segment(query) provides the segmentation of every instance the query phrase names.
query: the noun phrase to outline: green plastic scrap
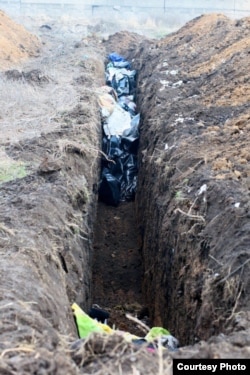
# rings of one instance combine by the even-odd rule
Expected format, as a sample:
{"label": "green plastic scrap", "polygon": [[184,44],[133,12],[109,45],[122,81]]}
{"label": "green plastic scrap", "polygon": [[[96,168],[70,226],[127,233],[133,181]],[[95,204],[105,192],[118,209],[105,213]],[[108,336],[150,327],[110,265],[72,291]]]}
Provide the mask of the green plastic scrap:
{"label": "green plastic scrap", "polygon": [[93,332],[103,332],[102,328],[100,326],[97,321],[96,321],[83,312],[79,306],[75,303],[72,305],[72,309],[74,312],[74,314],[78,330],[79,336],[81,338],[86,338]]}
{"label": "green plastic scrap", "polygon": [[152,328],[151,328],[147,335],[146,334],[145,339],[148,341],[152,341],[163,336],[166,336],[171,335],[170,333],[167,329],[160,327],[154,327]]}

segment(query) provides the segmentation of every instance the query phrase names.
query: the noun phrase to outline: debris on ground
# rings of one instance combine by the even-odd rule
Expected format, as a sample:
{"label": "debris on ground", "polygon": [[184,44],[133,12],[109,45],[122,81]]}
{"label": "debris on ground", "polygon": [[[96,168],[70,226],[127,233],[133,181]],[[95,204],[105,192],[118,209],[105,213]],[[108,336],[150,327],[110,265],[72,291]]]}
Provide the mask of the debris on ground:
{"label": "debris on ground", "polygon": [[143,337],[139,337],[129,332],[123,331],[117,329],[113,329],[106,324],[101,322],[97,319],[93,319],[87,314],[75,303],[72,306],[72,307],[79,336],[80,339],[87,339],[91,334],[95,332],[112,335],[113,334],[117,335],[121,335],[127,341],[132,343],[136,345],[145,345],[151,352],[156,350],[160,346],[168,350],[173,351],[177,350],[179,344],[177,339],[171,335],[167,329],[160,327],[153,327],[150,329],[148,328],[147,334]]}

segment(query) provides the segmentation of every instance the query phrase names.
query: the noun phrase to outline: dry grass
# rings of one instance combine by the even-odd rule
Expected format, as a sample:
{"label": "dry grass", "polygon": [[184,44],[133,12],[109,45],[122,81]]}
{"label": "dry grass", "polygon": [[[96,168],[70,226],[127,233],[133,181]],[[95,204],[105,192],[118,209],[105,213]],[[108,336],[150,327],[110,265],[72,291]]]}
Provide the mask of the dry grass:
{"label": "dry grass", "polygon": [[76,343],[76,347],[72,353],[72,357],[76,363],[83,371],[83,373],[96,374],[94,375],[103,374],[112,375],[116,374],[123,375],[129,375],[133,374],[144,375],[154,374],[157,375],[166,375],[171,374],[172,364],[171,358],[167,350],[162,348],[153,354],[147,351],[146,346],[138,346],[126,341],[120,334],[115,333],[111,335],[92,334],[87,340]]}
{"label": "dry grass", "polygon": [[86,145],[83,143],[78,142],[76,141],[63,139],[61,140],[62,139],[58,140],[59,150],[62,152],[76,153],[82,156],[86,156],[87,150],[88,150]]}
{"label": "dry grass", "polygon": [[242,313],[238,309],[239,303],[244,287],[242,273],[235,275],[235,273],[241,271],[249,261],[249,258],[240,266],[231,271],[231,265],[229,268],[219,262],[213,257],[210,256],[216,263],[220,267],[216,275],[212,271],[206,275],[202,295],[206,303],[202,308],[201,315],[202,316],[205,310],[210,312],[210,318],[212,326],[219,326],[223,328],[229,327],[235,317]]}
{"label": "dry grass", "polygon": [[26,347],[18,347],[14,348],[10,348],[3,350],[3,351],[0,356],[0,358],[3,358],[7,353],[18,352],[24,352],[29,353],[34,352],[34,348]]}
{"label": "dry grass", "polygon": [[[37,372],[38,368],[42,369],[46,362],[47,369],[52,368],[59,374],[69,374],[118,375],[170,375],[172,371],[172,359],[168,352],[162,348],[153,353],[147,351],[146,346],[138,346],[126,341],[120,334],[115,333],[111,335],[99,334],[92,334],[85,340],[78,340],[72,343],[72,338],[61,335],[57,336],[59,340],[57,345],[52,354],[47,347],[39,347],[35,337],[32,343],[26,344],[14,345],[6,348],[1,352],[0,359],[0,372],[4,369],[6,371],[12,369],[11,374],[26,375],[32,371]],[[13,368],[13,358],[18,362],[19,366]]]}
{"label": "dry grass", "polygon": [[0,234],[1,232],[1,231],[8,234],[9,235],[14,236],[15,234],[14,230],[11,229],[6,226],[2,223],[0,223]]}
{"label": "dry grass", "polygon": [[47,132],[59,128],[57,117],[62,111],[66,111],[72,108],[79,100],[78,94],[73,90],[72,86],[65,87],[53,84],[49,84],[45,87],[37,87],[21,81],[9,81],[0,76],[0,135],[1,141],[8,140],[15,141],[25,138],[29,138],[40,135],[43,132]]}
{"label": "dry grass", "polygon": [[107,161],[114,163],[115,163],[114,160],[109,159],[107,155],[102,151],[99,149],[92,146],[91,147],[91,143],[86,144],[84,143],[80,143],[75,141],[67,140],[59,140],[58,142],[60,151],[63,152],[76,153],[82,156],[86,156],[88,154],[92,154],[94,155],[99,154],[104,157]]}

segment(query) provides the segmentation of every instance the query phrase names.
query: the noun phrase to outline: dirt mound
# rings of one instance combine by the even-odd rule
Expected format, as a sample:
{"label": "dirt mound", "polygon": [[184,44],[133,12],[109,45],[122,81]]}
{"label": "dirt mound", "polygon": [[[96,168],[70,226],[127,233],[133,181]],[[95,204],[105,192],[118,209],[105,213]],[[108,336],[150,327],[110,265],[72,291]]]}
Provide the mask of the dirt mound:
{"label": "dirt mound", "polygon": [[31,71],[27,72],[21,72],[15,69],[13,70],[9,70],[5,71],[5,75],[8,80],[26,81],[32,84],[44,84],[49,82],[50,81],[49,77],[45,76],[39,69],[35,69]]}
{"label": "dirt mound", "polygon": [[1,53],[0,62],[0,69],[4,69],[14,65],[16,65],[30,57],[34,57],[38,55],[41,45],[39,38],[27,31],[23,26],[16,23],[10,18],[2,11],[0,9],[0,55]]}
{"label": "dirt mound", "polygon": [[[249,19],[233,21],[221,15],[209,15],[194,19],[177,32],[159,42],[150,44],[150,48],[141,45],[135,59],[140,69],[138,89],[138,102],[143,119],[141,129],[141,159],[138,201],[144,245],[144,267],[146,274],[144,288],[155,324],[165,325],[185,342],[189,343],[222,331],[228,332],[244,310],[248,312],[249,306],[249,230],[249,103],[247,99],[249,86]],[[157,295],[153,301],[151,295]]]}
{"label": "dirt mound", "polygon": [[[241,19],[240,21],[233,21],[222,15],[209,15],[200,17],[190,22],[186,25],[177,33],[159,43],[160,48],[172,49],[176,48],[178,56],[182,55],[183,59],[178,64],[180,70],[185,66],[185,73],[189,79],[195,79],[203,75],[204,79],[208,78],[207,84],[214,87],[216,89],[209,94],[206,88],[206,81],[200,89],[206,94],[202,97],[204,104],[209,106],[216,105],[222,106],[239,105],[248,103],[250,94],[247,73],[249,69],[249,54],[250,42],[249,38],[250,18]],[[230,87],[228,87],[228,83],[231,79],[234,84],[230,83]]]}
{"label": "dirt mound", "polygon": [[134,53],[136,49],[141,42],[145,43],[145,37],[142,36],[132,32],[124,31],[120,31],[122,32],[117,32],[106,40],[104,39],[102,44],[106,47],[108,52],[110,53],[118,51],[132,61],[134,57]]}

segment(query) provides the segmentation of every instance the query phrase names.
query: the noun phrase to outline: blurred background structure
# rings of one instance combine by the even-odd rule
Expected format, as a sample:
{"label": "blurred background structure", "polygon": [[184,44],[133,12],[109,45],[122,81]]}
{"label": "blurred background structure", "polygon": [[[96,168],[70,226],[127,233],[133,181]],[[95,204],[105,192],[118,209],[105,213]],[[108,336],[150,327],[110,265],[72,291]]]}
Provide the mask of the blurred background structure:
{"label": "blurred background structure", "polygon": [[[221,13],[233,18],[240,18],[250,16],[250,0],[142,0],[47,0],[0,0],[0,9],[7,12],[11,16],[17,15],[30,16],[41,14],[52,16],[59,16],[66,15],[71,17],[90,19],[102,18],[104,20],[113,22],[123,20],[123,29],[127,22],[128,30],[132,20],[140,26],[144,25],[149,28],[153,24],[160,27],[164,24],[168,26],[169,31],[173,31],[181,27],[188,21],[202,14],[211,13]],[[161,36],[161,30],[159,30],[159,36]]]}

